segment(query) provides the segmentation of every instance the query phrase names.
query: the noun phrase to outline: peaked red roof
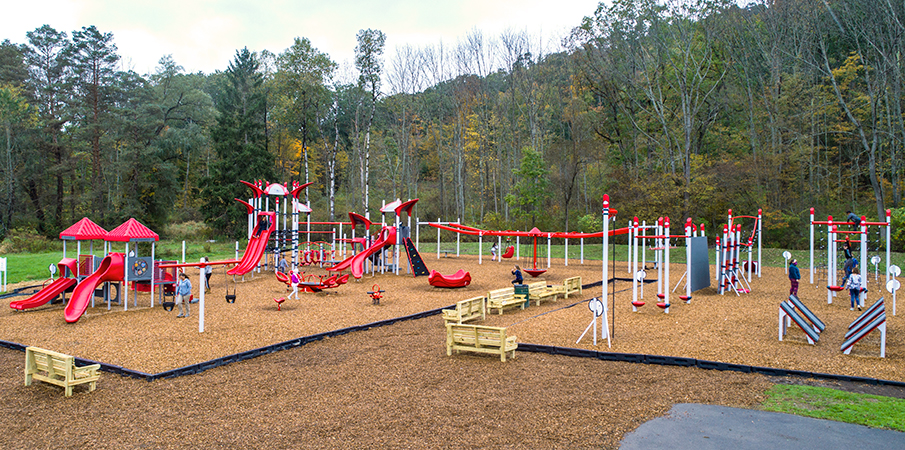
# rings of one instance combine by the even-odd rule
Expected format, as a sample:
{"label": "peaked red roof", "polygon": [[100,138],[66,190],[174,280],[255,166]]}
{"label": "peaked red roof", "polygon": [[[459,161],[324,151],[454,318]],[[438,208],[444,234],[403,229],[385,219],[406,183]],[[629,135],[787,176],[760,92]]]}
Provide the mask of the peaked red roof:
{"label": "peaked red roof", "polygon": [[130,218],[129,220],[107,233],[106,241],[124,242],[145,241],[158,241],[160,236],[133,218]]}
{"label": "peaked red roof", "polygon": [[108,233],[107,231],[89,219],[88,218],[84,218],[60,233],[60,239],[71,240],[101,240],[105,239]]}

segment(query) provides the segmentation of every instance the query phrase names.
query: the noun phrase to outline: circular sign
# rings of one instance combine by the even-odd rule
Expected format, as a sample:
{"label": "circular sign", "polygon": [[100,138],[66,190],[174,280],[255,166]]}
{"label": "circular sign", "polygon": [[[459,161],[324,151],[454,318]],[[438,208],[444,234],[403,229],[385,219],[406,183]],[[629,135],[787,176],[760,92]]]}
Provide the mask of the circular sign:
{"label": "circular sign", "polygon": [[57,266],[54,264],[50,264],[48,267],[49,273],[50,271],[51,276],[55,275],[57,271]]}
{"label": "circular sign", "polygon": [[784,251],[782,254],[783,258],[787,260],[791,259],[792,256],[790,252],[788,251]]}
{"label": "circular sign", "polygon": [[640,282],[644,280],[646,277],[646,271],[642,270],[640,270],[636,272],[635,277],[636,281]]}
{"label": "circular sign", "polygon": [[870,262],[875,265],[879,264],[880,260],[881,262],[881,258],[879,255],[875,255],[871,257]]}
{"label": "circular sign", "polygon": [[895,279],[890,279],[886,284],[886,288],[889,293],[893,293],[899,289],[900,287],[900,283],[899,281]]}
{"label": "circular sign", "polygon": [[896,265],[890,265],[888,269],[889,274],[895,277],[899,276],[901,273],[901,269]]}
{"label": "circular sign", "polygon": [[595,315],[595,317],[599,317],[603,314],[604,306],[602,302],[598,298],[594,298],[589,301],[588,306],[590,311],[592,311]]}

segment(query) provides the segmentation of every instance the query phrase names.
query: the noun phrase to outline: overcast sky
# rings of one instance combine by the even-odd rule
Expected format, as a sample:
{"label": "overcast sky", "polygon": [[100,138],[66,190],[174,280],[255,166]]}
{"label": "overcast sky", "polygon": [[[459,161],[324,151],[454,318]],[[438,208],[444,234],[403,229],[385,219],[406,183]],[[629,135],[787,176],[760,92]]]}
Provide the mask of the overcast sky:
{"label": "overcast sky", "polygon": [[291,45],[295,37],[308,37],[313,45],[339,63],[353,62],[356,32],[364,28],[379,29],[387,35],[386,49],[388,57],[395,47],[410,44],[417,46],[434,45],[442,41],[446,45],[453,45],[473,29],[479,30],[487,37],[497,37],[503,30],[525,31],[546,41],[557,52],[559,39],[586,16],[593,15],[598,0],[459,0],[455,1],[379,0],[69,0],[0,0],[0,41],[6,39],[19,44],[27,42],[26,33],[46,24],[68,33],[94,24],[101,32],[112,33],[125,68],[144,74],[152,72],[162,56],[169,54],[189,72],[225,70],[238,49],[246,47],[253,51],[269,50],[278,54]]}

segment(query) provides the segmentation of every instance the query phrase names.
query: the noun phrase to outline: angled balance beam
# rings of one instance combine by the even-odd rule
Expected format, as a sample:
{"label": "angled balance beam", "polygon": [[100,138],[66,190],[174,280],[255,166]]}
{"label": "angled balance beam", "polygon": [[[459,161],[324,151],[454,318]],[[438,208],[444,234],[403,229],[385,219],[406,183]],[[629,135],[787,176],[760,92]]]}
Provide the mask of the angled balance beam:
{"label": "angled balance beam", "polygon": [[886,319],[884,299],[881,298],[851,324],[848,331],[845,335],[845,340],[840,349],[845,354],[849,354],[854,344],[876,329],[880,329],[881,333],[881,340],[880,357],[885,357],[886,331]]}
{"label": "angled balance beam", "polygon": [[868,323],[872,321],[881,311],[885,311],[885,303],[884,298],[881,298],[872,305],[850,324],[844,338],[847,339],[853,334],[859,331]]}
{"label": "angled balance beam", "polygon": [[797,326],[805,333],[809,344],[815,345],[819,338],[819,333],[813,329],[809,323],[800,315],[796,311],[793,305],[790,302],[784,301],[780,303],[779,316],[779,340],[782,341],[783,337],[786,333],[788,328],[791,324],[790,321],[794,321]]}
{"label": "angled balance beam", "polygon": [[821,333],[826,329],[826,325],[811,311],[802,303],[798,297],[794,295],[790,295],[789,300],[796,309],[800,312],[803,317],[809,321],[816,332]]}

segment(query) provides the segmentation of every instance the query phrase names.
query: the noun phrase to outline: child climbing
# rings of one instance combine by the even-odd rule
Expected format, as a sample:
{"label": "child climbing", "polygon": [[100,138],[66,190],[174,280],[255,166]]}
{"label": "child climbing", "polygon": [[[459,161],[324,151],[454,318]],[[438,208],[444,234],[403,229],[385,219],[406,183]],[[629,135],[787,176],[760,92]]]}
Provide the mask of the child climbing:
{"label": "child climbing", "polygon": [[512,284],[523,284],[523,277],[519,266],[515,264],[515,269],[511,272],[514,276],[515,278],[512,282]]}

